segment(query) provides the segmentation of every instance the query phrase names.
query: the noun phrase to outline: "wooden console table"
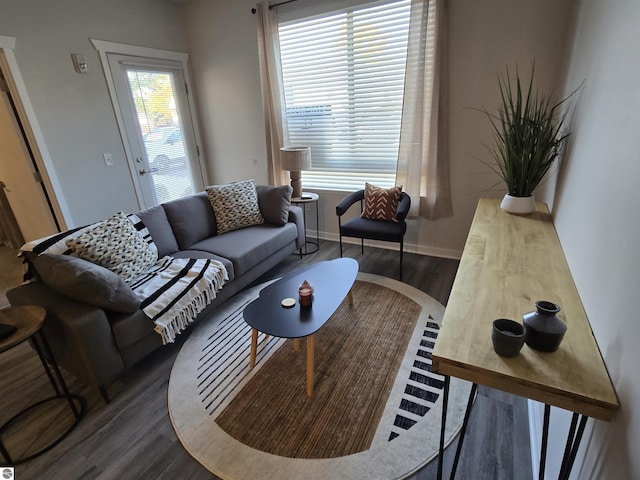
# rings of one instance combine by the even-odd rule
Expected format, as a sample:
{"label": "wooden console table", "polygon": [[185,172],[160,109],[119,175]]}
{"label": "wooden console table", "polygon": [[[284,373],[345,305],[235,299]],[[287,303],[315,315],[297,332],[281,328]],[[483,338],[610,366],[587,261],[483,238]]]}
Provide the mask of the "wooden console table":
{"label": "wooden console table", "polygon": [[[537,202],[535,212],[527,216],[517,216],[502,212],[498,200],[480,199],[470,230],[433,353],[433,369],[445,376],[442,433],[446,421],[449,379],[453,376],[472,382],[472,389],[451,474],[453,479],[477,385],[483,385],[542,402],[545,408],[539,478],[544,478],[550,405],[574,412],[565,450],[559,478],[568,478],[588,417],[610,421],[619,403],[570,272],[546,204]],[[548,300],[559,305],[562,309],[559,315],[568,325],[567,332],[558,350],[552,353],[538,352],[524,345],[519,355],[513,358],[502,358],[493,351],[491,337],[492,321],[497,318],[510,318],[521,322],[523,314],[535,310],[535,300]],[[438,479],[442,479],[443,436],[441,436]]]}

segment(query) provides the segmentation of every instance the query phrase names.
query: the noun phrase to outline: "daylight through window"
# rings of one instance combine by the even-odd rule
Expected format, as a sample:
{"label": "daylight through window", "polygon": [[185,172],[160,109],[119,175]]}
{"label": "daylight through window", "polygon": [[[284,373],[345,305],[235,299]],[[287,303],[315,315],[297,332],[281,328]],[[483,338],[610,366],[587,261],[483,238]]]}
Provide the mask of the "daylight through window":
{"label": "daylight through window", "polygon": [[392,186],[395,181],[401,119],[410,7],[410,0],[402,0],[352,8],[326,15],[282,22],[279,26],[281,56],[290,144],[311,146],[313,170],[303,172],[304,185],[311,188],[342,190],[351,190],[363,188],[365,180],[380,186]]}

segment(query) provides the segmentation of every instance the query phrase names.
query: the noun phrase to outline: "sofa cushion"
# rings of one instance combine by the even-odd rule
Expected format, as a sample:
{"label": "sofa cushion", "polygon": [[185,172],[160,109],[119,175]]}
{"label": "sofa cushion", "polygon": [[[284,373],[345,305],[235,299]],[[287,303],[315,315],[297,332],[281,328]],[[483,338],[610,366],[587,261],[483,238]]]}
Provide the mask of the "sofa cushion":
{"label": "sofa cushion", "polygon": [[158,256],[162,257],[173,254],[179,249],[177,241],[166,214],[165,210],[161,204],[135,214],[142,220],[142,221],[147,228],[158,250]]}
{"label": "sofa cushion", "polygon": [[174,234],[180,250],[185,250],[191,247],[195,243],[199,241],[210,237],[216,235],[216,221],[214,213],[205,191],[200,193],[174,200],[170,202],[162,204]]}
{"label": "sofa cushion", "polygon": [[216,218],[217,226],[217,233],[220,234],[247,227],[264,223],[264,219],[261,213],[260,209],[254,180],[248,180],[224,185],[215,185],[207,187],[206,191],[210,201]]}
{"label": "sofa cushion", "polygon": [[362,218],[373,220],[380,220],[398,222],[397,213],[397,208],[402,190],[402,186],[397,186],[387,189],[381,188],[367,183],[365,184],[364,205],[364,209],[361,215]]}
{"label": "sofa cushion", "polygon": [[234,272],[236,278],[244,274],[253,267],[288,244],[295,241],[297,237],[297,228],[292,222],[280,227],[266,223],[261,225],[236,230],[204,240],[193,245],[190,249],[207,251],[228,259],[233,262]]}
{"label": "sofa cushion", "polygon": [[124,213],[119,212],[103,222],[87,230],[78,236],[67,239],[65,243],[72,250],[71,254],[102,266],[114,272],[127,282],[131,281],[155,264],[158,258],[157,249],[151,247],[142,237]]}
{"label": "sofa cushion", "polygon": [[140,307],[140,302],[132,290],[123,279],[111,271],[101,266],[70,255],[47,254],[29,256],[29,260],[34,266],[37,271],[40,280],[55,290],[74,299],[108,310],[116,312],[135,312]]}
{"label": "sofa cushion", "polygon": [[291,195],[293,190],[290,185],[277,186],[267,185],[259,185],[256,189],[260,210],[265,221],[275,225],[282,226],[287,223],[289,215],[289,209],[291,202]]}

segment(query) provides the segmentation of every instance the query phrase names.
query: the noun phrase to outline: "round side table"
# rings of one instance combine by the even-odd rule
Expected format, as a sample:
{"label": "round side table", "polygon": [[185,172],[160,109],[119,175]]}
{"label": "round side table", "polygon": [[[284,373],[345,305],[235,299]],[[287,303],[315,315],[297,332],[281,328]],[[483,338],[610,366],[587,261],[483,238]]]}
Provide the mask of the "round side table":
{"label": "round side table", "polygon": [[[303,213],[303,218],[305,226],[305,241],[304,252],[301,252],[301,255],[306,255],[314,253],[319,250],[319,217],[318,206],[319,194],[308,192],[303,192],[301,197],[292,197],[290,203],[301,206]],[[316,222],[316,241],[308,240],[306,236],[307,229],[306,212],[306,208],[307,204],[315,204]],[[312,245],[312,249],[308,249],[308,245]]]}
{"label": "round side table", "polygon": [[[7,351],[30,339],[31,343],[39,358],[54,390],[55,395],[28,406],[13,416],[0,427],[0,452],[7,464],[14,465],[26,462],[50,450],[59,443],[74,429],[81,419],[84,413],[85,403],[82,397],[70,393],[53,355],[42,328],[46,318],[46,310],[38,306],[23,306],[0,309],[0,323],[15,326],[16,331],[0,342],[0,353]],[[34,453],[28,454],[21,458],[12,458],[2,442],[1,436],[11,424],[43,404],[57,400],[65,398],[75,418],[74,423],[57,438],[44,447]]]}

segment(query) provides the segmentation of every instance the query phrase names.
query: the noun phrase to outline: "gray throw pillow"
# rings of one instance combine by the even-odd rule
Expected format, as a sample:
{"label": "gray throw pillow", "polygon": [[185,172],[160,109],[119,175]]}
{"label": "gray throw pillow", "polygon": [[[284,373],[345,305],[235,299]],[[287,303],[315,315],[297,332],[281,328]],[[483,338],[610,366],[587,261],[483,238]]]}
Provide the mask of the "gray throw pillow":
{"label": "gray throw pillow", "polygon": [[256,187],[258,197],[258,201],[261,212],[266,222],[280,226],[285,225],[288,221],[290,203],[293,189],[290,185],[277,186],[267,185],[261,185]]}
{"label": "gray throw pillow", "polygon": [[33,255],[28,258],[37,272],[38,278],[55,290],[74,299],[115,312],[132,313],[139,309],[140,302],[133,291],[121,277],[106,268],[83,259],[69,255],[49,254]]}
{"label": "gray throw pillow", "polygon": [[224,185],[215,185],[207,187],[206,191],[214,212],[216,218],[217,228],[217,234],[220,234],[246,227],[264,223],[264,219],[261,213],[258,203],[255,180],[248,180]]}

